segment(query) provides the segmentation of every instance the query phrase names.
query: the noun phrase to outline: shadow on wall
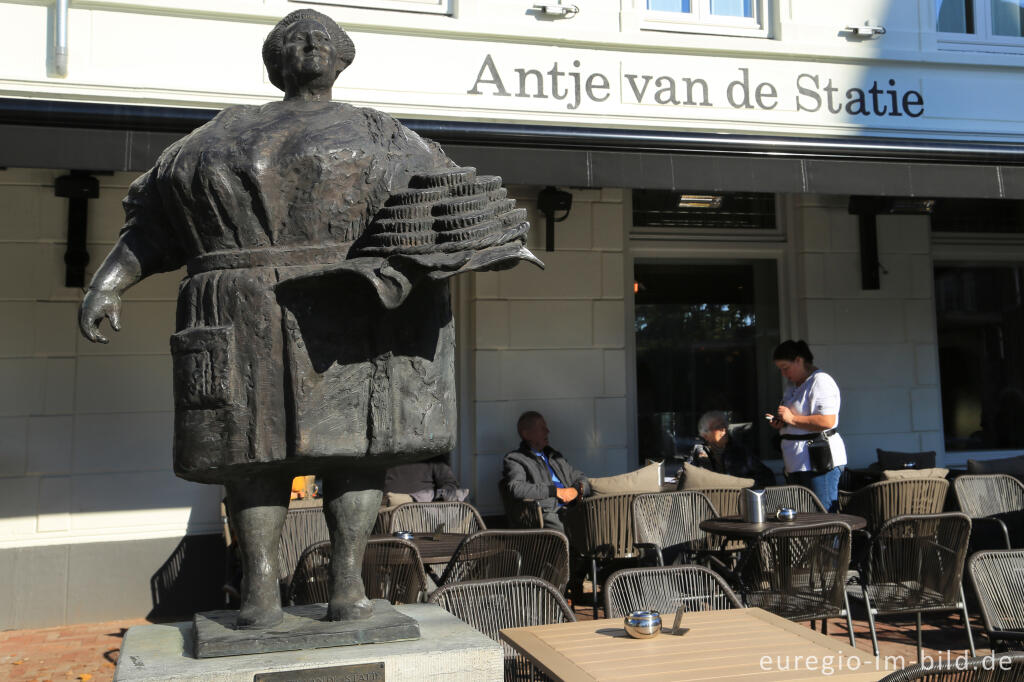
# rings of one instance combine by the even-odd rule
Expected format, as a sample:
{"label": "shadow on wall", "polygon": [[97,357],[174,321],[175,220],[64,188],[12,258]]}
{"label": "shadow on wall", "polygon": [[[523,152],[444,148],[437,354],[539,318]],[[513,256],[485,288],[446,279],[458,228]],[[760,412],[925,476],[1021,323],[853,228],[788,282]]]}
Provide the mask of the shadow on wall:
{"label": "shadow on wall", "polygon": [[227,580],[227,552],[222,535],[196,535],[183,538],[171,554],[150,579],[150,586],[153,606],[145,618],[154,622],[189,620],[195,612],[226,608],[225,593],[221,587]]}

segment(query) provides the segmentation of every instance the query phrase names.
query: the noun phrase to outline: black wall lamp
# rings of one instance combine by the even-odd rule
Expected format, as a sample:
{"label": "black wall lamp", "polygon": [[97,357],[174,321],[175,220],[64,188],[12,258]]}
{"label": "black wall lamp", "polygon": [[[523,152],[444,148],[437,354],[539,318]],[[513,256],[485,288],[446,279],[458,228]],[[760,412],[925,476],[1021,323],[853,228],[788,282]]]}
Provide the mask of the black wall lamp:
{"label": "black wall lamp", "polygon": [[[572,193],[558,190],[553,186],[547,186],[539,192],[537,199],[538,210],[544,214],[546,219],[546,229],[545,246],[547,251],[554,251],[554,223],[563,221],[568,217],[572,204]],[[555,211],[565,211],[564,215],[555,219]]]}
{"label": "black wall lamp", "polygon": [[878,254],[877,223],[877,215],[929,215],[934,211],[935,199],[895,197],[850,196],[848,213],[858,216],[859,224],[862,290],[880,290],[880,266]]}
{"label": "black wall lamp", "polygon": [[58,177],[55,182],[55,196],[69,199],[67,234],[67,246],[64,258],[66,267],[65,278],[65,286],[80,288],[85,287],[85,270],[90,258],[87,248],[87,200],[97,198],[99,194],[99,181],[90,171],[72,170],[70,174]]}

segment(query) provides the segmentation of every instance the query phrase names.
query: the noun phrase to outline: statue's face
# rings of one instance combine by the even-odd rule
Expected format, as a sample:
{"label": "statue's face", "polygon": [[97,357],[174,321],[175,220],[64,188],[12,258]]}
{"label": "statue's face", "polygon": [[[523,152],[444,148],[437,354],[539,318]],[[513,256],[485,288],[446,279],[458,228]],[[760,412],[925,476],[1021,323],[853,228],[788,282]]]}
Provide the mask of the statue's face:
{"label": "statue's face", "polygon": [[324,26],[313,20],[305,19],[292,24],[284,33],[281,65],[284,82],[292,81],[306,84],[317,81],[328,86],[332,84],[337,75],[337,56],[333,42]]}

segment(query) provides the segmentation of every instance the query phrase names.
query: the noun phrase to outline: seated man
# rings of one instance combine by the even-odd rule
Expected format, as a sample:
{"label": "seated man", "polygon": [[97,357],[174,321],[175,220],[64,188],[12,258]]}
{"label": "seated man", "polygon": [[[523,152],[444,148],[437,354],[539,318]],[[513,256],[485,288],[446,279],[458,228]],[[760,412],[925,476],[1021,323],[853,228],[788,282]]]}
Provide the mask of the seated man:
{"label": "seated man", "polygon": [[522,440],[518,449],[504,455],[502,485],[514,499],[534,499],[540,504],[545,528],[565,531],[560,515],[567,505],[582,496],[589,495],[592,490],[586,477],[572,466],[559,452],[550,447],[548,440],[549,430],[542,415],[534,411],[527,411],[521,415],[517,423],[517,430]]}
{"label": "seated man", "polygon": [[452,470],[443,456],[428,461],[404,464],[389,467],[386,472],[383,489],[385,493],[401,493],[410,495],[416,502],[449,501],[463,501],[468,493],[468,489],[460,488]]}
{"label": "seated man", "polygon": [[727,475],[754,479],[756,487],[761,488],[776,484],[775,474],[756,457],[746,442],[751,426],[747,424],[730,425],[727,413],[720,411],[709,411],[702,415],[698,423],[699,440],[691,452],[691,463]]}

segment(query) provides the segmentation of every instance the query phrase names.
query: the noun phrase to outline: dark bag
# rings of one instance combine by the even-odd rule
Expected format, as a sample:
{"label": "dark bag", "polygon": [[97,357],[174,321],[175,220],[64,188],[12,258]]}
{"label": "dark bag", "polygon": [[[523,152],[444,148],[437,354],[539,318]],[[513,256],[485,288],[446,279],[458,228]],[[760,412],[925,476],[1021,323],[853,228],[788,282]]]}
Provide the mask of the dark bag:
{"label": "dark bag", "polygon": [[808,441],[808,454],[810,466],[813,473],[818,474],[823,474],[833,470],[834,465],[831,448],[828,437],[822,433],[812,440]]}

